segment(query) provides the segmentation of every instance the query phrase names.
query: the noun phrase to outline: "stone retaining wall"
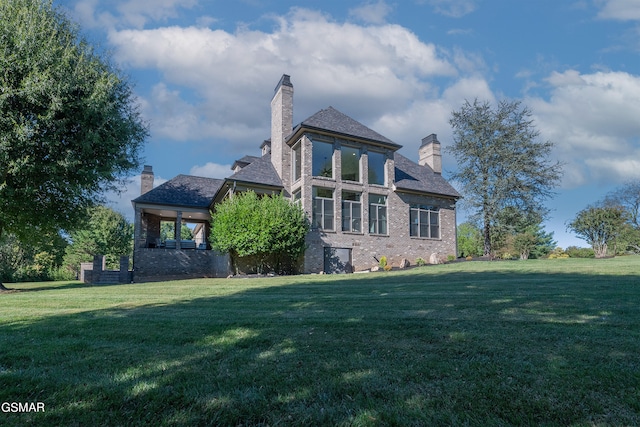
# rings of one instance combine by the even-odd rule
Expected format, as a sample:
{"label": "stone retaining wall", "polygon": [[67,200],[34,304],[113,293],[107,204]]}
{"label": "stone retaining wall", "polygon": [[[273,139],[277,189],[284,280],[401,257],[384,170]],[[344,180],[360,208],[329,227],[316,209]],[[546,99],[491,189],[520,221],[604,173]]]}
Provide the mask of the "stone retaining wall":
{"label": "stone retaining wall", "polygon": [[230,273],[229,257],[210,250],[186,250],[151,248],[137,248],[134,257],[134,271],[133,278],[134,282],[158,281],[162,280],[175,279],[210,277],[227,277]]}

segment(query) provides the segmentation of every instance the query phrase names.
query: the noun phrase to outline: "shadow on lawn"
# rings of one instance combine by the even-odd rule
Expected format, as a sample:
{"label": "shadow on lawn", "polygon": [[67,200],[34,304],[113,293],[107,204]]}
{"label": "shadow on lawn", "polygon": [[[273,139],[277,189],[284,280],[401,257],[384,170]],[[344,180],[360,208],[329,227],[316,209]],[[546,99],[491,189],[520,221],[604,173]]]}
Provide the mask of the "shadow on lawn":
{"label": "shadow on lawn", "polygon": [[632,287],[638,276],[590,276],[575,274],[461,273],[441,275],[374,275],[359,278],[253,289],[225,296],[189,300],[174,304],[112,309],[49,317],[27,325],[0,325],[0,402],[46,402],[46,412],[34,414],[0,414],[0,424],[34,422],[52,425],[227,425],[532,424],[640,424],[640,365],[639,314],[636,302],[639,292]]}

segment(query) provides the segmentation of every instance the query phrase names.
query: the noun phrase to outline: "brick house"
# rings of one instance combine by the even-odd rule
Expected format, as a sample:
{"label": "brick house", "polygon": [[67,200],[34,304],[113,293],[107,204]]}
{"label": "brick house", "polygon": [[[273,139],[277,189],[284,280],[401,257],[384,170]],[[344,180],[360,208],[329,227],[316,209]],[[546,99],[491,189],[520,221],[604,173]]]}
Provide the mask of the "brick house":
{"label": "brick house", "polygon": [[[311,221],[312,229],[308,235],[303,271],[307,273],[360,271],[372,268],[383,255],[391,265],[398,266],[404,258],[413,263],[420,257],[427,261],[456,254],[456,203],[460,195],[441,175],[442,169],[440,145],[435,134],[423,138],[416,163],[397,152],[401,146],[331,107],[322,110],[293,127],[293,86],[288,75],[283,75],[275,90],[271,105],[271,138],[261,143],[262,157],[246,156],[234,162],[232,175],[222,180],[181,175],[155,188],[152,169],[146,165],[142,175],[141,196],[132,201],[136,215],[135,226],[134,273],[137,281],[159,276],[192,277],[227,274],[225,260],[211,251],[208,242],[210,210],[232,193],[249,190],[265,194],[281,193],[301,204]],[[162,240],[160,231],[162,222],[173,222],[177,231],[184,222],[193,230],[194,240],[182,240],[178,237]]]}

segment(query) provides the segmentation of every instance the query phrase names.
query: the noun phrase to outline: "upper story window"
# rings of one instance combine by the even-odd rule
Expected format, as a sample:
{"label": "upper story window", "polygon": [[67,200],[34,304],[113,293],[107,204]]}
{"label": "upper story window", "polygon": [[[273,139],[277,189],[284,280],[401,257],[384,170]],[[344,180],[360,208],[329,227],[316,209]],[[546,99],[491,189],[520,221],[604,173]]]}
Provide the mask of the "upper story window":
{"label": "upper story window", "polygon": [[342,230],[348,232],[361,232],[362,217],[361,194],[356,192],[342,191]]}
{"label": "upper story window", "polygon": [[313,187],[313,216],[312,227],[319,229],[333,231],[334,229],[334,191],[330,189],[318,187]]}
{"label": "upper story window", "polygon": [[312,175],[322,177],[333,178],[333,145],[334,144],[315,140],[312,143]]}
{"label": "upper story window", "polygon": [[372,234],[388,234],[387,225],[387,205],[386,207],[387,197],[383,195],[369,194],[369,232]]}
{"label": "upper story window", "polygon": [[368,183],[370,184],[385,185],[386,180],[386,176],[385,171],[386,155],[383,153],[373,151],[369,151],[367,156],[368,160]]}
{"label": "upper story window", "polygon": [[292,166],[292,177],[294,182],[300,179],[302,175],[302,163],[301,148],[302,144],[299,142],[293,147]]}
{"label": "upper story window", "polygon": [[360,182],[360,150],[357,148],[346,146],[342,146],[341,151],[341,172],[342,180]]}
{"label": "upper story window", "polygon": [[410,235],[416,237],[436,239],[440,239],[440,220],[439,209],[435,207],[420,205],[411,205],[410,210]]}

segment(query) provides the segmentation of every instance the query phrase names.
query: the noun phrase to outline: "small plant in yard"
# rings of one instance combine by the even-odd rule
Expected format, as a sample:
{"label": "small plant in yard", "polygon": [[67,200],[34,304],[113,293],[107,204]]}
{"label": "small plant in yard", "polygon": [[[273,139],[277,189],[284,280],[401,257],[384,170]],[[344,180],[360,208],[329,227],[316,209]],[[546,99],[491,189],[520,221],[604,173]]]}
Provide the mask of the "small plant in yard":
{"label": "small plant in yard", "polygon": [[424,266],[426,265],[426,261],[422,258],[420,257],[416,259],[416,265],[419,266]]}
{"label": "small plant in yard", "polygon": [[379,266],[381,269],[385,269],[387,265],[387,257],[382,255],[379,261]]}
{"label": "small plant in yard", "polygon": [[392,266],[390,264],[386,264],[384,267],[384,270],[387,271],[388,271],[392,270]]}
{"label": "small plant in yard", "polygon": [[447,261],[450,262],[455,261],[456,257],[455,255],[451,254],[450,253],[447,257]]}
{"label": "small plant in yard", "polygon": [[469,256],[466,257],[466,260],[469,261],[473,260],[473,257],[469,255]]}

